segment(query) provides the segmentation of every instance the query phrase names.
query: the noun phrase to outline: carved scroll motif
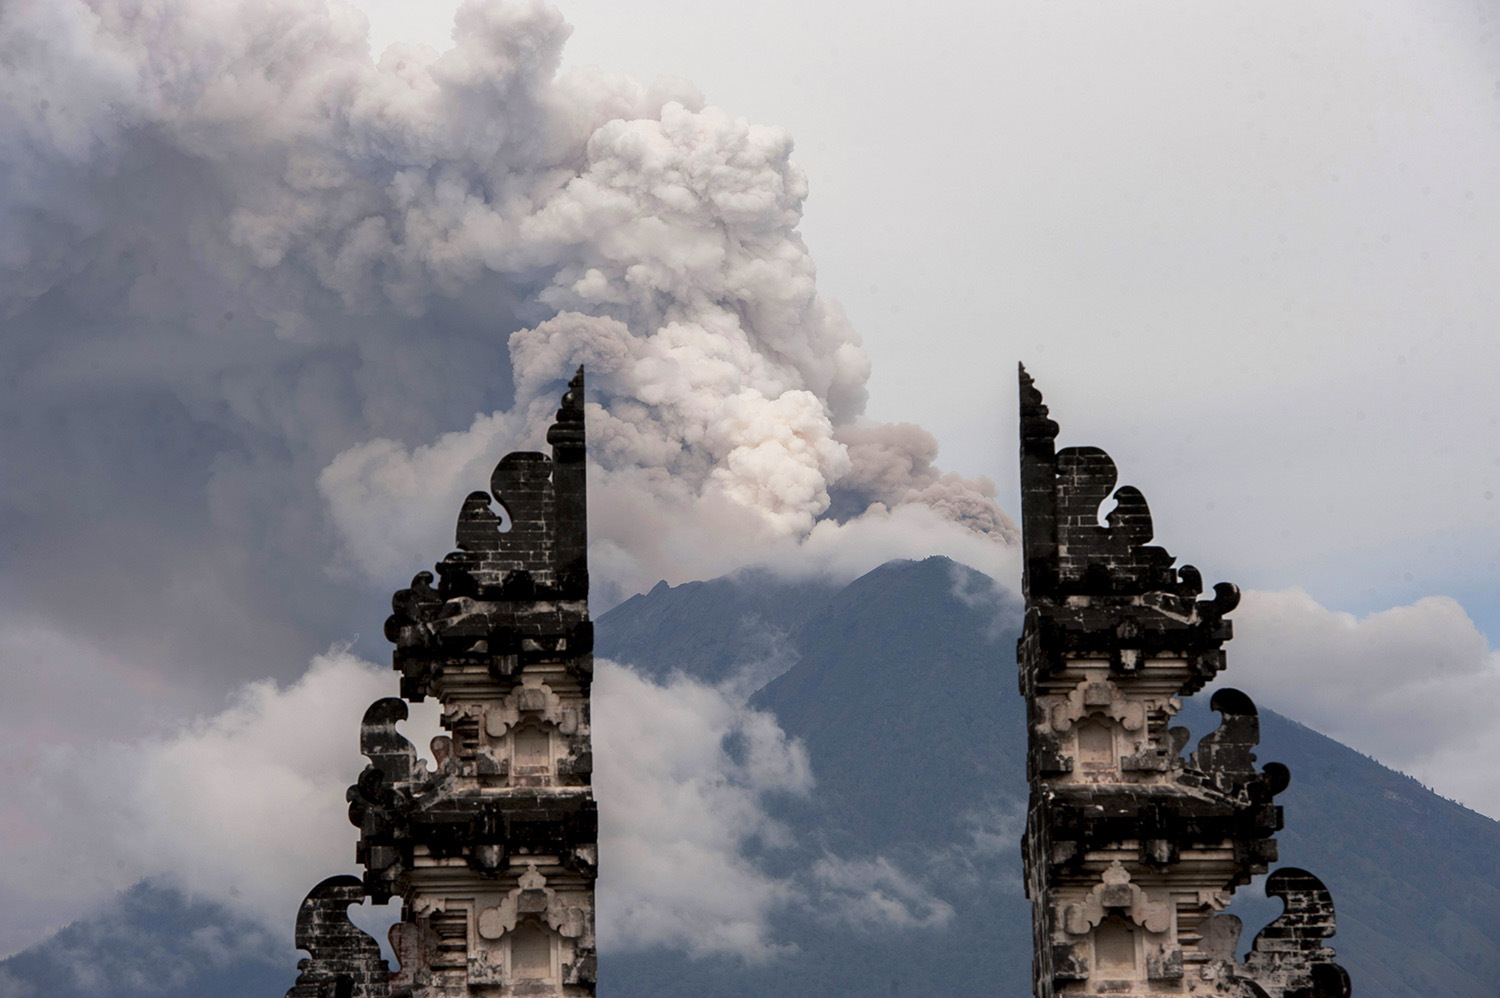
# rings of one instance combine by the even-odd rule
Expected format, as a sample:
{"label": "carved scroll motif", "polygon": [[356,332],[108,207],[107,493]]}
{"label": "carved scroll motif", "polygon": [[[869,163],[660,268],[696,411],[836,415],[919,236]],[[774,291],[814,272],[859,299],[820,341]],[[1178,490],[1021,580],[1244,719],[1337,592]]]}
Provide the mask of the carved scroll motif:
{"label": "carved scroll motif", "polygon": [[1214,692],[1209,706],[1221,715],[1221,726],[1203,737],[1189,759],[1189,766],[1204,773],[1212,785],[1222,792],[1234,796],[1246,790],[1254,799],[1268,801],[1287,787],[1291,775],[1286,767],[1278,763],[1267,764],[1263,771],[1256,771],[1254,749],[1259,743],[1258,712],[1252,700],[1239,690],[1225,687]]}
{"label": "carved scroll motif", "polygon": [[296,921],[295,945],[311,955],[297,964],[301,972],[285,998],[389,998],[389,965],[381,957],[378,943],[348,920],[348,905],[361,903],[365,897],[363,885],[358,878],[346,875],[328,878],[312,889],[300,906]]}
{"label": "carved scroll motif", "polygon": [[1267,897],[1281,897],[1285,906],[1283,913],[1258,933],[1244,964],[1245,971],[1275,998],[1350,998],[1351,984],[1347,972],[1332,960],[1336,953],[1322,942],[1336,933],[1335,915],[1331,894],[1318,878],[1304,870],[1285,866],[1268,876],[1265,886]]}

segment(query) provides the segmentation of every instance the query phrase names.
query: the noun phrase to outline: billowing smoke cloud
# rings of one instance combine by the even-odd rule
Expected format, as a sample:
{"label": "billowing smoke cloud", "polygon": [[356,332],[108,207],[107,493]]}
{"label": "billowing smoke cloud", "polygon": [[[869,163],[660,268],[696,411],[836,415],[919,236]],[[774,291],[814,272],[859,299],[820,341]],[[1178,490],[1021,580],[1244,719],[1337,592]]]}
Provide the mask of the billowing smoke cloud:
{"label": "billowing smoke cloud", "polygon": [[[541,3],[465,2],[447,52],[400,44],[372,58],[362,14],[337,0],[16,0],[0,6],[0,355],[0,467],[0,651],[23,680],[9,689],[0,789],[10,802],[0,817],[0,849],[38,851],[37,862],[4,862],[4,911],[26,911],[31,928],[168,866],[197,889],[284,919],[309,878],[348,848],[338,796],[359,761],[342,739],[374,692],[355,655],[375,656],[386,594],[448,550],[457,506],[505,450],[539,443],[563,380],[579,362],[589,365],[593,561],[598,606],[663,577],[709,576],[757,560],[787,572],[855,573],[890,557],[945,553],[996,572],[1005,569],[1013,530],[987,486],[937,471],[930,435],[861,422],[869,364],[837,306],[818,297],[813,263],[796,230],[808,188],[785,131],[732,118],[680,81],[639,82],[597,70],[562,70],[567,23]],[[731,935],[753,950],[759,907]],[[357,642],[296,678],[319,648]]]}
{"label": "billowing smoke cloud", "polygon": [[906,508],[939,549],[992,569],[1014,533],[988,486],[936,470],[933,438],[914,429],[860,423],[869,363],[837,306],[818,297],[813,262],[797,231],[807,187],[785,130],[750,124],[709,106],[683,81],[643,83],[594,69],[561,69],[568,24],[544,4],[469,1],[459,9],[450,50],[398,44],[372,59],[361,13],[334,0],[17,0],[0,10],[0,311],[6,318],[3,464],[4,542],[10,611],[176,674],[204,711],[235,681],[272,673],[289,680],[314,651],[346,636],[370,596],[442,556],[459,501],[507,448],[538,443],[563,378],[589,365],[597,593],[603,603],[655,581],[726,570],[756,555],[791,566],[874,565],[876,556],[845,548],[881,534],[880,551],[907,544]]}
{"label": "billowing smoke cloud", "polygon": [[908,504],[923,504],[983,535],[1016,540],[1019,536],[1011,520],[995,505],[995,485],[986,478],[967,479],[953,472],[943,473],[935,464],[939,445],[934,435],[914,424],[875,425],[858,423],[839,427],[836,437],[847,446],[852,470],[837,482],[837,489],[857,500],[875,501],[890,508]]}
{"label": "billowing smoke cloud", "polygon": [[[653,118],[608,121],[589,135],[568,182],[535,198],[511,238],[538,241],[555,270],[538,297],[558,314],[509,336],[517,396],[511,413],[477,419],[469,431],[408,452],[382,439],[348,450],[333,461],[319,482],[355,560],[378,575],[430,548],[437,531],[397,525],[418,481],[450,508],[474,478],[475,457],[491,456],[509,440],[540,441],[558,386],[579,362],[591,371],[589,419],[595,473],[597,534],[617,557],[605,560],[603,579],[630,588],[663,576],[682,577],[685,550],[746,553],[736,545],[802,541],[829,508],[835,483],[855,502],[854,515],[917,503],[976,534],[1003,541],[1015,530],[993,501],[993,486],[940,473],[932,464],[937,443],[917,427],[856,424],[869,365],[840,313],[817,297],[811,260],[795,231],[806,187],[785,132],[733,120],[719,110],[669,103]],[[699,526],[690,546],[682,535]],[[687,570],[705,568],[701,555]]]}
{"label": "billowing smoke cloud", "polygon": [[1430,597],[1362,617],[1326,609],[1300,589],[1281,592],[1248,592],[1235,616],[1235,635],[1223,684],[1243,688],[1260,702],[1427,782],[1469,806],[1493,816],[1500,815],[1500,776],[1490,762],[1500,751],[1500,729],[1492,721],[1500,707],[1500,658],[1457,602],[1447,597]]}

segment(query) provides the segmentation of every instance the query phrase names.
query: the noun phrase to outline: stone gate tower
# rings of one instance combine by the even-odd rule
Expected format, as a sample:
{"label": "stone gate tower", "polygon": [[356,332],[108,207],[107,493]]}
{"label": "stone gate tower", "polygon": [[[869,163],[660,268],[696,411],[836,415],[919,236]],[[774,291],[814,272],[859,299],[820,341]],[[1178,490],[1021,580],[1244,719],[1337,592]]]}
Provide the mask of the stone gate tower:
{"label": "stone gate tower", "polygon": [[[1287,767],[1273,762],[1257,770],[1258,716],[1252,701],[1238,690],[1218,689],[1209,704],[1223,719],[1184,760],[1189,731],[1170,724],[1183,702],[1223,670],[1238,589],[1222,582],[1203,600],[1200,573],[1154,545],[1150,512],[1140,491],[1116,486],[1116,466],[1104,451],[1091,447],[1053,448],[1058,428],[1023,367],[1019,374],[1025,621],[1018,649],[1021,691],[1028,701],[1030,803],[1023,852],[1034,926],[1033,978],[1036,997],[1214,995],[1238,998],[1348,998],[1351,983],[1323,941],[1334,933],[1333,903],[1324,885],[1304,870],[1280,868],[1266,880],[1267,894],[1284,899],[1285,913],[1259,932],[1245,962],[1236,960],[1241,920],[1223,912],[1235,890],[1275,861],[1283,810],[1271,801],[1289,782]],[[1101,526],[1100,509],[1112,495],[1116,503]]]}
{"label": "stone gate tower", "polygon": [[[591,789],[590,702],[593,646],[588,594],[583,373],[580,367],[546,436],[553,453],[515,452],[499,461],[488,492],[471,492],[458,515],[456,550],[437,564],[438,581],[424,571],[393,598],[393,613],[386,624],[402,696],[377,700],[365,713],[359,737],[369,764],[348,792],[350,820],[361,830],[357,856],[364,878],[338,877],[322,882],[305,901],[297,923],[297,945],[311,953],[287,998],[459,998],[463,996],[592,996],[595,992],[594,889],[597,859],[597,815]],[[402,916],[389,935],[400,968],[391,973],[373,940],[347,921],[347,906],[366,896],[381,904],[399,897]],[[407,717],[407,704],[431,696],[442,702],[445,734],[432,742],[437,771],[429,771],[395,725]]]}

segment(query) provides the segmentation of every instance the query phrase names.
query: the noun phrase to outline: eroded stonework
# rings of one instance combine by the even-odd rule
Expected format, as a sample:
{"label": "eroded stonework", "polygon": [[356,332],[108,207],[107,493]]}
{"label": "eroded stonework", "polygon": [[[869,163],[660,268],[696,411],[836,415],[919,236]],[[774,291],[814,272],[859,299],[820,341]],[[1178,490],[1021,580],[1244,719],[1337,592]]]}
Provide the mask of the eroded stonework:
{"label": "eroded stonework", "polygon": [[[1203,600],[1201,574],[1155,545],[1147,501],[1135,487],[1117,487],[1116,465],[1104,451],[1086,446],[1055,451],[1057,429],[1024,367],[1020,372],[1021,473],[1026,617],[1018,652],[1021,691],[1028,703],[1030,804],[1023,852],[1034,925],[1034,991],[1039,998],[1066,995],[1218,995],[1239,998],[1348,998],[1350,981],[1323,941],[1334,933],[1333,904],[1324,885],[1307,872],[1284,867],[1267,878],[1267,893],[1285,900],[1285,912],[1258,934],[1245,962],[1235,960],[1241,921],[1224,912],[1234,891],[1275,862],[1283,810],[1272,801],[1289,783],[1288,769],[1274,762],[1257,769],[1258,715],[1249,697],[1234,689],[1219,689],[1209,702],[1222,721],[1184,760],[1190,732],[1170,723],[1184,701],[1222,671],[1238,589],[1222,582]],[[1101,526],[1100,511],[1111,495],[1116,502]]]}
{"label": "eroded stonework", "polygon": [[[438,581],[424,571],[394,597],[385,635],[394,643],[401,697],[378,699],[365,713],[359,739],[369,764],[348,792],[350,819],[361,831],[356,860],[366,869],[362,881],[338,877],[315,888],[299,917],[297,944],[312,954],[289,998],[456,998],[460,996],[582,996],[595,994],[594,885],[597,861],[597,814],[591,790],[590,700],[593,636],[588,607],[583,373],[579,369],[546,436],[553,454],[513,453],[499,461],[488,492],[471,492],[458,515],[456,550],[437,565]],[[402,916],[389,935],[400,969],[388,971],[373,940],[348,923],[342,907],[367,895],[380,904],[399,897]],[[427,695],[441,701],[444,736],[433,740],[434,770],[429,770],[395,726]]]}

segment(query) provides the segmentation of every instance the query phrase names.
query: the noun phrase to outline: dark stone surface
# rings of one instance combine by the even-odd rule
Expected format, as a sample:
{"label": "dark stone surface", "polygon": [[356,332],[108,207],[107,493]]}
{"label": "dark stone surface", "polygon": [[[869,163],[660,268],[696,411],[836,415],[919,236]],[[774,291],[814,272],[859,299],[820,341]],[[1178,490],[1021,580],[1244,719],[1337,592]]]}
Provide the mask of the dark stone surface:
{"label": "dark stone surface", "polygon": [[1258,933],[1244,964],[1247,975],[1269,993],[1282,995],[1286,998],[1349,998],[1351,986],[1347,972],[1332,961],[1333,953],[1323,942],[1335,934],[1334,904],[1328,890],[1318,878],[1301,869],[1286,867],[1278,870],[1266,880],[1267,896],[1283,899],[1284,912]]}
{"label": "dark stone surface", "polygon": [[285,998],[389,998],[390,969],[375,940],[350,922],[347,911],[349,905],[361,903],[365,896],[360,879],[350,876],[337,876],[326,879],[314,888],[302,903],[296,919],[295,941],[298,948],[308,952],[311,957],[298,963],[301,972]]}
{"label": "dark stone surface", "polygon": [[[394,665],[402,673],[401,696],[415,702],[426,698],[443,668],[466,662],[485,666],[497,679],[509,677],[528,664],[562,660],[586,688],[591,676],[593,629],[586,612],[588,595],[585,460],[583,442],[583,374],[581,369],[570,384],[548,438],[554,444],[551,458],[536,452],[511,453],[500,460],[491,479],[491,493],[473,491],[462,504],[456,530],[456,549],[436,566],[439,582],[434,588],[432,574],[424,570],[392,598],[392,614],[385,624],[386,637],[396,646]],[[506,512],[506,522],[490,508],[492,500]]]}

